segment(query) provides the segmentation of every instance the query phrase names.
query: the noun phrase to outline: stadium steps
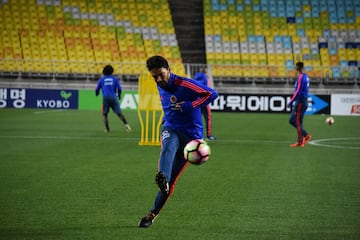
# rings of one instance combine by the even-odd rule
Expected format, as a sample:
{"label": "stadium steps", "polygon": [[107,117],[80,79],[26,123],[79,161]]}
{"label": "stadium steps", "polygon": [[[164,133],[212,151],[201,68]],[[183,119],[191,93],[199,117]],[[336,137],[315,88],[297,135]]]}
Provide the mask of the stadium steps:
{"label": "stadium steps", "polygon": [[203,5],[201,0],[182,1],[173,0],[169,0],[169,5],[177,38],[182,57],[184,63],[189,63],[202,64],[206,63],[205,54],[205,44],[203,39],[204,33],[204,24],[203,9]]}

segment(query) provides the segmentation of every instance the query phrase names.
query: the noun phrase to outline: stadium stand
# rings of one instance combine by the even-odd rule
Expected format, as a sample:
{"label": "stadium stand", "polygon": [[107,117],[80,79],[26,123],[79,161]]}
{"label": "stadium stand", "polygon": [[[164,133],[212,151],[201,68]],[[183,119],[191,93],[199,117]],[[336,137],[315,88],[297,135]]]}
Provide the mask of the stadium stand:
{"label": "stadium stand", "polygon": [[[356,0],[203,0],[201,7],[198,0],[188,1],[181,6],[178,1],[155,0],[1,0],[0,5],[0,76],[14,76],[44,78],[97,78],[104,65],[110,63],[120,72],[123,80],[137,80],[140,73],[144,71],[144,63],[147,57],[157,54],[163,55],[173,64],[183,65],[188,75],[192,76],[198,69],[200,64],[207,64],[216,83],[292,83],[296,73],[294,66],[297,61],[303,61],[312,84],[360,84],[359,78],[360,58],[360,2]],[[188,55],[198,55],[189,62],[184,62],[181,51],[189,61]],[[190,38],[203,38],[204,44]],[[175,32],[174,22],[181,24]],[[181,21],[183,14],[186,21]],[[185,10],[191,7],[193,11]],[[203,29],[198,25],[203,23]],[[195,32],[190,32],[193,27]]]}
{"label": "stadium stand", "polygon": [[[235,78],[239,75],[243,77],[287,78],[295,75],[294,64],[298,61],[304,61],[308,75],[313,79],[342,79],[339,82],[354,84],[353,78],[359,78],[360,62],[360,2],[355,0],[213,0],[204,0],[204,18],[206,53],[207,64],[221,64],[213,68],[213,76],[226,76]],[[223,64],[229,65],[225,68]],[[332,83],[329,80],[325,83]]]}
{"label": "stadium stand", "polygon": [[83,0],[76,1],[68,0],[36,0],[31,1],[25,0],[5,0],[0,2],[0,56],[1,60],[0,71],[7,73],[18,72],[38,74],[45,76],[50,73],[61,74],[73,73],[77,76],[84,74],[98,74],[106,63],[111,63],[125,75],[138,75],[142,71],[139,63],[143,66],[147,57],[156,54],[164,55],[171,63],[182,63],[181,57],[172,21],[168,3],[166,0]]}

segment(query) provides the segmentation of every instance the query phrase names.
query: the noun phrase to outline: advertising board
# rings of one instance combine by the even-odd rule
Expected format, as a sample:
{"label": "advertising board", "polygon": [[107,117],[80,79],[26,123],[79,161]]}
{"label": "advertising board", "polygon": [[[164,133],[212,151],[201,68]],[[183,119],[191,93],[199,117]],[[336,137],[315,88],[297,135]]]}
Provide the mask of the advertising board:
{"label": "advertising board", "polygon": [[33,108],[56,109],[78,109],[78,90],[63,90],[41,89],[12,88],[0,88],[0,108]]}

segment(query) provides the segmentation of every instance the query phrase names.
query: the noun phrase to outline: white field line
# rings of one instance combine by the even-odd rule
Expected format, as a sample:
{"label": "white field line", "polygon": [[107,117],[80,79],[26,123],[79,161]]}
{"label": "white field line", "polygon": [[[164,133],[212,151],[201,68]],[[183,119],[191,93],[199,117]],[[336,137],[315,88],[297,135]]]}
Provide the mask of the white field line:
{"label": "white field line", "polygon": [[[354,140],[358,140],[360,142],[360,137],[348,137],[346,138],[335,138],[319,139],[310,141],[309,144],[316,146],[327,147],[331,148],[350,149],[360,149],[360,143],[355,143],[354,145]],[[353,144],[353,146],[345,145],[338,145],[340,144],[336,141],[348,141]],[[331,143],[332,142],[334,143]],[[357,145],[359,146],[356,146]]]}
{"label": "white field line", "polygon": [[51,111],[47,110],[39,111],[34,111],[33,114],[47,114],[57,112],[67,111],[64,109],[58,109],[56,110],[49,110]]}
{"label": "white field line", "polygon": [[6,139],[30,139],[49,140],[105,140],[112,141],[116,140],[127,141],[131,141],[138,140],[138,138],[133,138],[113,137],[86,137],[66,136],[28,136],[22,135],[24,136],[0,136],[0,140],[1,138]]}
{"label": "white field line", "polygon": [[[85,137],[71,136],[43,136],[45,135],[39,136],[30,135],[28,136],[24,135],[12,136],[6,136],[2,135],[4,136],[0,136],[0,138],[7,139],[5,138],[12,139],[39,139],[39,140],[43,139],[66,140],[96,140],[94,139],[103,140],[107,140],[111,141],[115,140],[128,141],[134,141],[139,140],[139,138],[121,137],[122,136],[117,137],[113,137],[107,136],[108,137],[94,136]],[[281,144],[288,143],[288,141],[278,140],[258,140],[238,139],[223,139],[219,140],[216,140],[216,142],[231,143],[260,143],[277,144]]]}
{"label": "white field line", "polygon": [[[103,136],[105,137],[97,136],[82,137],[74,136],[28,136],[24,135],[14,136],[7,136],[1,135],[0,139],[28,139],[51,140],[85,140],[92,141],[96,140],[107,141],[138,141],[140,138],[128,137],[117,137]],[[347,149],[353,149],[357,150],[360,149],[360,144],[354,143],[354,140],[359,140],[360,142],[360,137],[347,137],[345,138],[335,138],[319,139],[310,141],[309,144],[315,146],[334,148]],[[261,140],[239,139],[220,139],[215,142],[226,143],[232,143],[255,144],[260,144],[258,143],[267,144],[288,144],[290,141],[278,140]],[[338,141],[348,141],[353,144],[352,146],[346,145],[339,145]]]}

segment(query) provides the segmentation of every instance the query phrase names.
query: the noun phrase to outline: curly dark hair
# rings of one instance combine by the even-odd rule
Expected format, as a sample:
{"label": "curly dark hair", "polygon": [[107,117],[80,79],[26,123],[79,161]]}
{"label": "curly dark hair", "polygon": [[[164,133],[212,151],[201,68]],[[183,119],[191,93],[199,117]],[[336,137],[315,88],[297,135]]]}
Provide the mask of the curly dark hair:
{"label": "curly dark hair", "polygon": [[114,71],[113,67],[110,65],[106,65],[103,70],[103,74],[107,76],[112,75]]}

